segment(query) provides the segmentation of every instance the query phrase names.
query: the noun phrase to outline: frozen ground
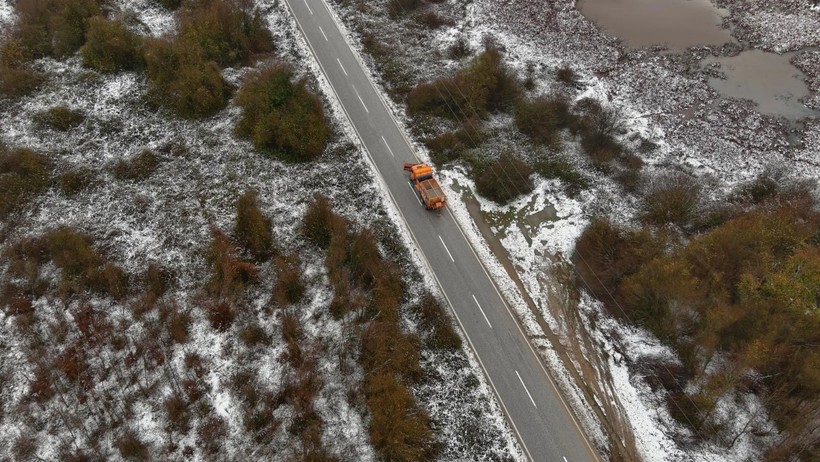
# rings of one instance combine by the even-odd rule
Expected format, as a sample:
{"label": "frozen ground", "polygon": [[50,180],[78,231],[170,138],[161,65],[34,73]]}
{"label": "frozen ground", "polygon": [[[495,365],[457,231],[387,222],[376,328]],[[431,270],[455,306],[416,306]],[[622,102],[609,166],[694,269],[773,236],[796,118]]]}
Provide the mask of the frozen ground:
{"label": "frozen ground", "polygon": [[[204,257],[212,226],[229,232],[233,225],[235,200],[249,187],[257,191],[262,212],[273,221],[276,243],[301,255],[308,293],[296,310],[306,333],[306,341],[322,353],[317,364],[322,383],[315,406],[324,423],[322,441],[339,460],[376,460],[368,438],[366,410],[351,404],[350,392],[360,387],[361,369],[342,367],[338,351],[346,346],[343,323],[331,319],[326,308],[333,293],[323,267],[323,257],[302,246],[295,230],[314,192],[327,194],[337,210],[361,226],[377,226],[399,232],[394,213],[381,194],[373,201],[373,191],[379,188],[334,104],[323,94],[337,137],[320,161],[309,164],[285,164],[263,156],[232,134],[240,110],[232,105],[209,120],[184,122],[147,106],[145,76],[133,72],[103,77],[82,68],[77,57],[65,61],[41,60],[34,65],[50,75],[44,89],[17,101],[0,101],[0,141],[10,147],[25,146],[46,154],[56,165],[56,174],[79,166],[92,170],[95,186],[70,198],[54,187],[43,194],[17,218],[0,225],[4,240],[1,247],[61,225],[73,226],[93,236],[109,258],[135,276],[153,261],[177,274],[175,290],[167,297],[194,316],[189,343],[168,353],[172,370],[185,377],[184,355],[195,351],[205,359],[206,400],[228,424],[221,457],[249,460],[267,453],[264,446],[255,446],[243,429],[240,405],[227,383],[237,371],[252,371],[261,389],[276,393],[294,373],[282,362],[281,317],[266,310],[275,273],[269,264],[261,268],[262,283],[248,295],[255,319],[274,340],[270,349],[250,350],[237,341],[234,333],[215,333],[203,316],[197,294],[208,278]],[[473,359],[464,353],[444,355],[424,350],[424,367],[433,377],[414,391],[422,406],[430,412],[435,430],[445,445],[442,459],[505,460],[519,458],[513,437]],[[0,313],[0,334],[5,352],[1,357],[3,411],[19,404],[28,387],[31,366],[25,357],[24,342],[11,317]],[[181,459],[180,452],[164,453],[167,446],[163,400],[174,390],[160,368],[146,377],[157,382],[156,399],[139,400],[131,424],[165,461]],[[23,424],[9,412],[0,412],[0,454],[3,458],[21,435],[31,435],[37,442],[36,456],[52,461],[68,439],[64,428],[41,422],[47,411]],[[283,59],[295,65],[298,74],[317,75],[298,33],[281,2],[265,10]],[[120,1],[114,9],[137,15],[132,27],[147,34],[160,35],[174,31],[173,16],[152,2]],[[110,169],[117,160],[129,158],[146,148],[156,150],[162,159],[159,168],[149,179],[139,182],[115,180]],[[68,133],[35,127],[33,115],[57,104],[84,111],[87,120]],[[287,404],[274,415],[283,423],[267,443],[271,460],[292,460],[299,451],[286,429],[294,417]],[[115,320],[130,320],[129,308],[107,300],[94,301]],[[406,263],[411,293],[417,294],[426,287],[416,268]],[[58,318],[60,309],[55,300],[38,300],[42,312]],[[223,76],[236,85],[250,69],[226,69]],[[136,322],[127,333],[137,342],[150,335]],[[11,19],[11,2],[0,0],[0,22]],[[112,448],[114,432],[106,432],[97,438],[104,448]],[[179,447],[196,446],[194,432],[175,442]],[[116,393],[116,384],[110,376],[98,389]],[[337,175],[341,169],[358,171],[354,178]],[[312,79],[313,87],[325,88],[321,80]]]}

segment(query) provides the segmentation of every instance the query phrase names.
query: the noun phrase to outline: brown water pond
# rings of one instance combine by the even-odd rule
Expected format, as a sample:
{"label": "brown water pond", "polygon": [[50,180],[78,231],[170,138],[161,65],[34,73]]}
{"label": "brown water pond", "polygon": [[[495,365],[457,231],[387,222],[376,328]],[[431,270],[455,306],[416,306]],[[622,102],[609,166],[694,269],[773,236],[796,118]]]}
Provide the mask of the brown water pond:
{"label": "brown water pond", "polygon": [[820,111],[811,110],[801,103],[800,99],[809,96],[809,92],[803,73],[789,62],[794,53],[781,55],[755,50],[749,50],[732,57],[710,57],[703,60],[702,65],[719,63],[721,72],[726,79],[714,78],[709,79],[710,86],[723,96],[731,98],[750,100],[755,103],[757,111],[763,114],[781,116],[792,120],[820,116]]}
{"label": "brown water pond", "polygon": [[673,51],[682,51],[689,47],[697,45],[721,45],[733,40],[728,30],[721,28],[721,20],[727,11],[716,8],[709,0],[578,0],[577,5],[581,13],[606,32],[624,40],[625,44],[635,49],[655,45],[664,45]]}

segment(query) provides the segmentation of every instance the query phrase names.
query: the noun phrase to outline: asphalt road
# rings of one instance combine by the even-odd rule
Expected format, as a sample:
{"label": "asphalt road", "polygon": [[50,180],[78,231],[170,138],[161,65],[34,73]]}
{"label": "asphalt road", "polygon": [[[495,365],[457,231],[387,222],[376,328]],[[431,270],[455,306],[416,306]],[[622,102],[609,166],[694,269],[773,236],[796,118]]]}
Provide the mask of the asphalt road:
{"label": "asphalt road", "polygon": [[449,211],[440,214],[428,211],[421,205],[402,168],[404,162],[417,162],[415,154],[369,80],[328,10],[328,6],[321,0],[286,0],[315,56],[400,211],[423,256],[427,261],[447,298],[528,457],[534,461],[565,462],[597,461],[598,457],[579,427],[499,292]]}

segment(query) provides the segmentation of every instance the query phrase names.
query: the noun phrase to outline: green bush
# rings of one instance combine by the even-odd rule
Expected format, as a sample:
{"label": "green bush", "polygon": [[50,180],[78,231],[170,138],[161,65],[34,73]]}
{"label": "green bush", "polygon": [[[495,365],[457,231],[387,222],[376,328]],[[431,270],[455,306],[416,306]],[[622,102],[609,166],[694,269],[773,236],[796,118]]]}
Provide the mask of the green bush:
{"label": "green bush", "polygon": [[9,214],[34,196],[48,187],[50,180],[51,164],[45,157],[31,150],[22,148],[9,151],[4,149],[0,145],[0,218],[5,218]]}
{"label": "green bush", "polygon": [[205,60],[215,62],[224,67],[239,64],[247,65],[251,63],[251,58],[255,54],[273,51],[272,37],[260,11],[255,7],[251,8],[251,3],[243,0],[201,0],[188,4],[180,13],[180,38],[198,45],[203,51]]}
{"label": "green bush", "polygon": [[532,171],[530,167],[511,153],[505,152],[496,160],[484,166],[474,169],[474,179],[478,193],[500,204],[504,204],[521,195],[531,192],[534,186],[530,177]]}
{"label": "green bush", "polygon": [[171,110],[179,117],[191,119],[210,116],[226,106],[229,89],[223,80],[217,63],[205,59],[202,49],[197,45],[182,40],[154,39],[147,39],[143,46],[143,57],[146,63],[149,82],[149,98],[156,103]]}
{"label": "green bush", "polygon": [[476,119],[470,119],[464,123],[462,127],[458,130],[444,133],[425,141],[425,145],[427,146],[436,165],[440,166],[448,162],[462,158],[467,150],[479,147],[485,140],[485,136],[480,127],[480,121]]}
{"label": "green bush", "polygon": [[516,108],[515,123],[519,130],[528,137],[535,145],[548,145],[555,150],[560,150],[560,140],[559,131],[570,127],[573,122],[573,118],[567,101],[560,98],[551,99],[543,97],[527,101],[520,101]]}
{"label": "green bush", "polygon": [[98,15],[88,20],[86,42],[80,50],[84,66],[108,73],[116,72],[124,70],[133,70],[139,68],[142,63],[142,58],[139,52],[142,44],[141,38],[127,29],[121,22],[108,20]]}
{"label": "green bush", "polygon": [[258,261],[263,261],[270,257],[274,251],[273,238],[271,230],[270,220],[264,217],[258,205],[257,196],[254,191],[248,189],[238,200],[236,206],[237,213],[234,232],[237,239],[244,249]]}
{"label": "green bush", "polygon": [[324,151],[331,132],[319,98],[307,90],[305,79],[300,79],[297,83],[292,82],[293,72],[289,67],[282,65],[267,68],[252,74],[246,78],[236,98],[236,104],[243,108],[243,114],[235,130],[240,136],[251,139],[254,145],[259,149],[275,153],[282,159],[296,161],[307,161],[319,157]]}
{"label": "green bush", "polygon": [[101,0],[19,0],[16,5],[19,18],[15,35],[24,48],[29,59],[49,56],[60,58],[73,54],[84,44],[88,23],[88,19],[101,13]]}
{"label": "green bush", "polygon": [[55,106],[46,111],[35,114],[34,119],[37,124],[41,126],[47,126],[60,131],[66,131],[79,125],[85,120],[85,116],[83,112],[79,110],[73,110],[65,106]]}
{"label": "green bush", "polygon": [[113,173],[115,177],[120,180],[142,181],[151,176],[156,170],[161,162],[159,158],[152,150],[142,150],[139,154],[128,160],[120,160],[113,166]]}

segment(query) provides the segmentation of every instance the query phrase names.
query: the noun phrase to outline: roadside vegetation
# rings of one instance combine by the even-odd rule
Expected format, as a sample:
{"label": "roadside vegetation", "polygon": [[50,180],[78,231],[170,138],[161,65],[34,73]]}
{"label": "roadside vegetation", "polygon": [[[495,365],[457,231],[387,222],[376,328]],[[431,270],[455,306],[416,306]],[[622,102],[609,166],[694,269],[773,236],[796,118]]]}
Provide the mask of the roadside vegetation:
{"label": "roadside vegetation", "polygon": [[613,316],[649,330],[677,353],[680,362],[648,364],[652,378],[668,392],[668,408],[671,415],[701,438],[720,441],[730,448],[741,435],[727,433],[725,416],[717,411],[721,402],[740,392],[753,391],[782,432],[778,441],[766,451],[766,460],[789,460],[801,454],[816,454],[820,446],[812,435],[816,408],[820,406],[817,356],[809,345],[817,344],[820,324],[816,306],[820,297],[820,212],[812,192],[817,185],[795,181],[771,170],[738,189],[722,208],[719,221],[713,219],[696,233],[670,232],[670,224],[681,230],[694,229],[691,223],[710,211],[698,206],[694,182],[679,177],[665,178],[650,188],[642,229],[623,228],[601,218],[586,229],[577,244],[576,265],[579,282],[601,300]]}

